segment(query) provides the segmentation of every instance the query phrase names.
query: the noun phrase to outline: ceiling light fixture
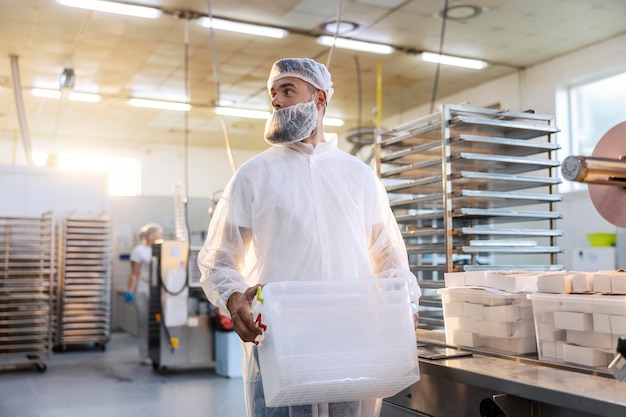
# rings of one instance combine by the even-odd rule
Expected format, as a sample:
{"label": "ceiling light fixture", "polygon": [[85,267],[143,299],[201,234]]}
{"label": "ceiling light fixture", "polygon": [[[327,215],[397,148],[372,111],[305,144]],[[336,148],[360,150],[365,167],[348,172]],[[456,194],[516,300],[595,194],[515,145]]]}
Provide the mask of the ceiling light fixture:
{"label": "ceiling light fixture", "polygon": [[38,88],[34,88],[30,90],[30,94],[35,97],[46,98],[58,99],[61,98],[62,94],[61,90],[45,89]]}
{"label": "ceiling light fixture", "polygon": [[382,44],[372,43],[341,38],[337,38],[330,36],[321,36],[317,38],[317,43],[326,46],[335,46],[339,48],[382,54],[391,54],[394,50],[393,46]]}
{"label": "ceiling light fixture", "polygon": [[180,102],[162,101],[146,99],[130,98],[128,104],[134,107],[141,107],[146,108],[167,110],[182,111],[188,111],[192,108],[190,104]]}
{"label": "ceiling light fixture", "polygon": [[320,27],[324,32],[334,35],[336,33],[342,35],[352,32],[361,26],[357,23],[352,21],[344,20],[337,21],[337,20],[327,22],[323,23]]}
{"label": "ceiling light fixture", "polygon": [[423,61],[435,63],[442,63],[440,64],[455,66],[472,69],[482,69],[488,66],[488,63],[484,61],[475,59],[470,59],[428,52],[423,52],[418,55]]}
{"label": "ceiling light fixture", "polygon": [[479,15],[484,11],[483,7],[471,4],[465,3],[460,3],[462,4],[457,4],[447,7],[447,9],[441,10],[438,14],[440,18],[446,17],[447,20],[462,22],[475,17]]}
{"label": "ceiling light fixture", "polygon": [[136,17],[149,18],[158,18],[163,12],[159,9],[150,7],[127,4],[115,2],[99,0],[57,0],[58,3],[67,6],[105,12],[119,14]]}
{"label": "ceiling light fixture", "polygon": [[98,102],[101,100],[101,96],[97,94],[91,93],[85,93],[73,91],[71,91],[68,96],[69,99],[73,101],[90,102]]}
{"label": "ceiling light fixture", "polygon": [[323,122],[324,120],[324,125],[329,126],[339,127],[344,125],[344,121],[342,119],[336,118],[324,117]]}
{"label": "ceiling light fixture", "polygon": [[225,116],[229,116],[245,118],[264,119],[269,118],[270,112],[266,111],[246,109],[230,107],[215,107],[215,113],[219,115]]}
{"label": "ceiling light fixture", "polygon": [[[215,113],[219,115],[226,116],[238,117],[243,118],[249,118],[265,120],[269,118],[272,114],[268,111],[256,110],[230,107],[219,106],[215,108]],[[324,124],[328,126],[343,126],[344,122],[342,119],[325,117],[324,120]]]}
{"label": "ceiling light fixture", "polygon": [[274,38],[283,38],[288,34],[287,30],[271,27],[254,25],[250,24],[237,22],[214,18],[202,17],[197,21],[200,25],[206,28],[210,28],[246,34]]}

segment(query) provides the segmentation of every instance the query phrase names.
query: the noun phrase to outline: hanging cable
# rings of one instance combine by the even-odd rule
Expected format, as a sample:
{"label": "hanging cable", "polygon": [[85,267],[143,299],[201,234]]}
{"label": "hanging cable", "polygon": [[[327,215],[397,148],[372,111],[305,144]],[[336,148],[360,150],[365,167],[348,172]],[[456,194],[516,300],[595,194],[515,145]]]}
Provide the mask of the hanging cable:
{"label": "hanging cable", "polygon": [[342,15],[342,8],[343,0],[339,0],[338,5],[336,17],[336,21],[335,32],[333,38],[333,44],[330,49],[327,61],[327,67],[330,71],[334,54],[336,40],[338,36]]}
{"label": "hanging cable", "polygon": [[[212,23],[209,28],[210,32],[211,47],[215,81],[216,95],[216,105],[219,106],[220,100],[220,85],[217,61],[217,56],[215,38]],[[232,172],[235,173],[237,168],[234,160],[228,127],[223,115],[218,115],[224,136],[226,149]],[[211,23],[213,18],[211,0],[207,0],[208,12],[208,16]]]}
{"label": "hanging cable", "polygon": [[[185,100],[186,104],[190,104],[189,79],[188,75],[189,71],[188,65],[189,57],[189,42],[188,19],[184,19],[184,86]],[[185,204],[188,199],[189,181],[189,165],[188,156],[189,152],[188,145],[189,121],[189,110],[184,113],[184,170]]]}
{"label": "hanging cable", "polygon": [[[357,80],[357,126],[360,130],[362,126],[362,104],[363,106],[362,89],[361,70],[360,63],[358,55],[354,56],[356,74]],[[359,141],[361,138],[361,133],[359,133]]]}
{"label": "hanging cable", "polygon": [[[446,29],[446,25],[448,9],[448,0],[445,0],[443,13],[442,20],[442,25],[440,39],[439,51],[439,55],[442,55]],[[438,62],[436,68],[436,72],[434,81],[433,90],[431,101],[430,109],[429,113],[433,113],[438,89],[440,70],[441,64],[442,63]]]}

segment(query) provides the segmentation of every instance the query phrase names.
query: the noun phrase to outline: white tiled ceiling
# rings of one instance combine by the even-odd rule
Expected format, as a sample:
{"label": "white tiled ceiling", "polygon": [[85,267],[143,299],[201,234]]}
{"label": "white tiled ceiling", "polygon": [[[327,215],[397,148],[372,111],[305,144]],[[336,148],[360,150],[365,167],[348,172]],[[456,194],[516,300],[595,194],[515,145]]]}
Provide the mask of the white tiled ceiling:
{"label": "white tiled ceiling", "polygon": [[[17,55],[29,130],[35,150],[47,151],[79,144],[94,144],[107,147],[134,145],[140,148],[154,143],[180,144],[186,123],[189,129],[189,144],[221,147],[224,143],[221,126],[213,111],[217,98],[234,106],[270,110],[265,84],[271,64],[278,58],[289,56],[311,57],[327,64],[330,50],[316,43],[322,24],[340,16],[360,25],[349,35],[355,39],[392,44],[398,50],[387,56],[338,50],[333,52],[331,66],[336,92],[326,114],[346,120],[345,127],[327,129],[340,133],[361,126],[372,126],[376,95],[376,64],[382,62],[383,114],[394,114],[431,101],[436,65],[419,62],[414,55],[423,50],[438,52],[441,39],[443,0],[137,0],[129,2],[161,8],[167,13],[155,20],[125,17],[61,6],[54,0],[0,0],[0,140],[13,140],[20,136],[9,54]],[[620,34],[626,30],[626,0],[475,0],[468,3],[484,8],[481,14],[465,22],[447,21],[443,53],[487,60],[492,64],[486,70],[478,71],[441,67],[439,97]],[[285,39],[269,39],[215,31],[213,52],[210,31],[200,27],[195,19],[174,18],[171,12],[186,12],[285,28],[291,32]],[[58,88],[58,78],[64,67],[72,67],[76,74],[75,91],[99,92],[103,97],[100,103],[69,102],[66,89],[61,100],[35,98],[28,94],[31,87]],[[226,118],[233,147],[259,150],[266,146],[261,137],[263,121]],[[186,119],[182,113],[134,108],[126,104],[129,97],[185,101],[185,67],[187,74],[192,109]],[[188,61],[185,66],[184,27],[189,33]]]}

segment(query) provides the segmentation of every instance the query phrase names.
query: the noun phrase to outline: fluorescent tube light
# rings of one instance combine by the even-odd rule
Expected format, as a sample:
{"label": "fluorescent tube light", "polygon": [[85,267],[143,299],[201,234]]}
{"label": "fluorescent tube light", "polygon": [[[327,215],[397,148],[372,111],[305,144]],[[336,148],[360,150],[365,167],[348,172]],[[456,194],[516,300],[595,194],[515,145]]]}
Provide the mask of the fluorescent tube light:
{"label": "fluorescent tube light", "polygon": [[[271,115],[271,113],[267,111],[255,110],[238,108],[230,107],[215,107],[215,113],[219,115],[245,118],[264,119],[268,119]],[[324,117],[324,124],[328,126],[343,126],[344,122],[343,120],[336,118],[332,118]]]}
{"label": "fluorescent tube light", "polygon": [[394,49],[392,46],[388,45],[372,43],[341,38],[335,38],[331,36],[321,36],[317,38],[317,43],[327,46],[335,46],[339,48],[382,54],[391,54]]}
{"label": "fluorescent tube light", "polygon": [[337,127],[342,126],[344,125],[344,121],[342,119],[326,117],[324,119],[324,125],[329,126],[333,126]]}
{"label": "fluorescent tube light", "polygon": [[270,118],[270,112],[266,111],[245,109],[229,107],[215,107],[215,113],[219,115],[228,116],[240,117],[244,118],[265,119]]}
{"label": "fluorescent tube light", "polygon": [[177,102],[161,101],[145,99],[131,98],[128,102],[130,106],[139,107],[167,110],[182,111],[188,111],[191,109],[191,105],[186,103]]}
{"label": "fluorescent tube light", "polygon": [[38,88],[34,88],[30,90],[30,94],[33,96],[43,98],[50,98],[57,99],[61,98],[62,94],[63,93],[59,90],[45,89]]}
{"label": "fluorescent tube light", "polygon": [[204,27],[240,33],[261,36],[275,38],[282,38],[286,36],[288,32],[285,30],[277,28],[242,23],[220,19],[204,17],[199,19],[199,24]]}
{"label": "fluorescent tube light", "polygon": [[161,10],[155,8],[142,6],[133,5],[115,2],[99,0],[57,0],[58,3],[67,6],[87,9],[136,17],[149,18],[156,18],[163,14]]}
{"label": "fluorescent tube light", "polygon": [[423,52],[418,56],[424,61],[435,63],[440,63],[446,65],[456,66],[473,69],[482,69],[488,66],[487,62],[480,60],[463,58],[427,52]]}
{"label": "fluorescent tube light", "polygon": [[91,102],[99,102],[101,99],[100,95],[91,93],[86,93],[71,91],[68,96],[69,99],[74,101]]}

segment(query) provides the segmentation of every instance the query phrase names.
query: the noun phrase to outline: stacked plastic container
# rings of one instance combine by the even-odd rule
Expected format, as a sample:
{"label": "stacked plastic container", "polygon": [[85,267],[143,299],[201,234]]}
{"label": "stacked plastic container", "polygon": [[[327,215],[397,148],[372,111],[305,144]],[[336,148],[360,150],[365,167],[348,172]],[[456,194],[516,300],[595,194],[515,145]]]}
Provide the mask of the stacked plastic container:
{"label": "stacked plastic container", "polygon": [[419,371],[413,315],[417,310],[417,299],[411,293],[412,286],[404,279],[376,279],[351,281],[289,282],[270,283],[263,287],[253,305],[253,314],[258,324],[266,329],[258,351],[266,404],[271,407],[277,406],[346,401],[387,397],[395,394],[419,380]]}
{"label": "stacked plastic container", "polygon": [[605,370],[615,355],[618,338],[626,335],[626,273],[617,271],[605,271],[592,273],[580,272],[569,272],[546,274],[539,277],[538,292],[527,296],[532,302],[538,347],[539,359],[551,362],[569,364]]}
{"label": "stacked plastic container", "polygon": [[447,288],[441,289],[447,344],[513,354],[531,354],[537,351],[539,360],[607,372],[607,367],[615,356],[618,338],[626,335],[626,271],[577,272],[567,271],[470,271],[445,274]]}

